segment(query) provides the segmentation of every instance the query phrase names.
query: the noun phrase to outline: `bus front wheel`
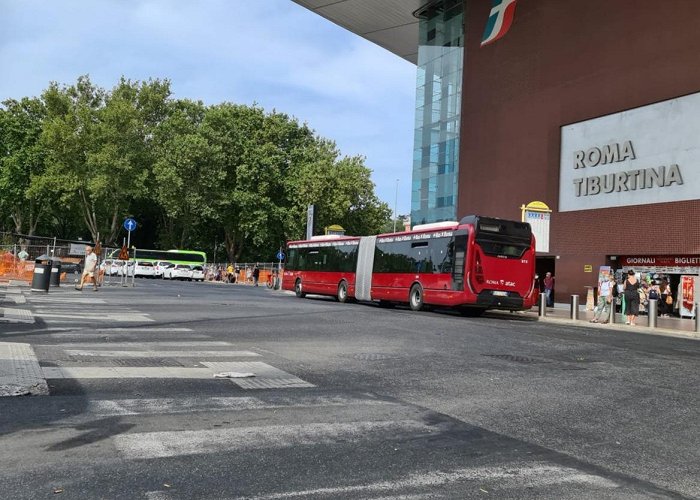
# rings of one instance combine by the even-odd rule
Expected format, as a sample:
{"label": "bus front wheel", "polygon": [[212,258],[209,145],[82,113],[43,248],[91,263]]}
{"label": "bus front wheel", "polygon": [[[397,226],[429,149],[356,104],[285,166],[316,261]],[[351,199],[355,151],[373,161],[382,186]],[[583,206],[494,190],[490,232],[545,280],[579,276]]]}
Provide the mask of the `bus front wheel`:
{"label": "bus front wheel", "polygon": [[338,286],[337,293],[337,298],[338,302],[342,303],[346,302],[348,297],[347,282],[343,281],[342,280]]}
{"label": "bus front wheel", "polygon": [[410,308],[414,311],[421,311],[424,307],[423,290],[420,284],[415,284],[411,289],[409,295],[409,302]]}
{"label": "bus front wheel", "polygon": [[295,293],[296,297],[300,298],[304,298],[306,294],[303,292],[302,287],[302,283],[300,279],[298,279],[295,284]]}

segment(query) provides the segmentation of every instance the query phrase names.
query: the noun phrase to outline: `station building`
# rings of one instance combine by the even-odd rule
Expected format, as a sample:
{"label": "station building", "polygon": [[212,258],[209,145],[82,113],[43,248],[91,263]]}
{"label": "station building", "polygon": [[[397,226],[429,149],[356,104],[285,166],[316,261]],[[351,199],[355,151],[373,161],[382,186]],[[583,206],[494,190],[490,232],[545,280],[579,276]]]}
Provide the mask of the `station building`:
{"label": "station building", "polygon": [[596,286],[599,266],[668,276],[676,293],[681,275],[700,275],[700,35],[695,25],[700,16],[699,0],[375,0],[293,0],[299,4],[417,65],[415,134],[412,185],[412,220],[414,224],[457,219],[472,213],[520,220],[522,207],[537,201],[534,224],[540,234],[538,269],[556,274],[556,300],[566,302],[571,294],[586,294],[586,287]]}

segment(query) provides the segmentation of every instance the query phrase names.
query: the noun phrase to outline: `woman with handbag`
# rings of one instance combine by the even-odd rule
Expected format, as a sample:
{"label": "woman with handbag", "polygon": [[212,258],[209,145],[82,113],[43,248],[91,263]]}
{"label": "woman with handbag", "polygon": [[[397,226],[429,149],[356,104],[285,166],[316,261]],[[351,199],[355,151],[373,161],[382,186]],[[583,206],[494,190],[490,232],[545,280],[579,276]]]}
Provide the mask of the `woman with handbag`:
{"label": "woman with handbag", "polygon": [[672,293],[670,285],[666,279],[663,279],[660,288],[660,297],[661,297],[659,310],[662,317],[669,317],[672,311],[673,299]]}
{"label": "woman with handbag", "polygon": [[639,313],[640,298],[639,294],[640,284],[636,277],[634,270],[628,270],[628,277],[624,284],[624,294],[626,306],[627,324],[632,326],[636,326],[636,317]]}

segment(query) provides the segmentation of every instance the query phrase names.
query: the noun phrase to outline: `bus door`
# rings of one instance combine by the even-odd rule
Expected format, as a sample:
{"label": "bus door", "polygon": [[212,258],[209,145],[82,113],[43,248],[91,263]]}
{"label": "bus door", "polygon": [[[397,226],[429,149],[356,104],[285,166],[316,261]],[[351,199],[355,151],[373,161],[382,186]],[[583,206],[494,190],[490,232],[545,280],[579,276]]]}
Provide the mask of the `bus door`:
{"label": "bus door", "polygon": [[461,230],[456,232],[452,244],[451,251],[453,255],[453,260],[454,264],[452,268],[452,290],[459,291],[464,290],[464,283],[467,267],[467,243],[468,235],[467,231]]}

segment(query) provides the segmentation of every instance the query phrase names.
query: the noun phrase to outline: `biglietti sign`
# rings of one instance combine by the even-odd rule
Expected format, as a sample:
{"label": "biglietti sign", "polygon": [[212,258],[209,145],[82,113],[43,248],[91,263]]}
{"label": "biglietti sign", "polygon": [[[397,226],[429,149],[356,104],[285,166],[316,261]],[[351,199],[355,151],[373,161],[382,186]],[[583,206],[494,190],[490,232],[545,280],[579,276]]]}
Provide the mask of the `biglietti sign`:
{"label": "biglietti sign", "polygon": [[700,199],[700,93],[698,93],[562,127],[561,142],[559,211],[571,211]]}

